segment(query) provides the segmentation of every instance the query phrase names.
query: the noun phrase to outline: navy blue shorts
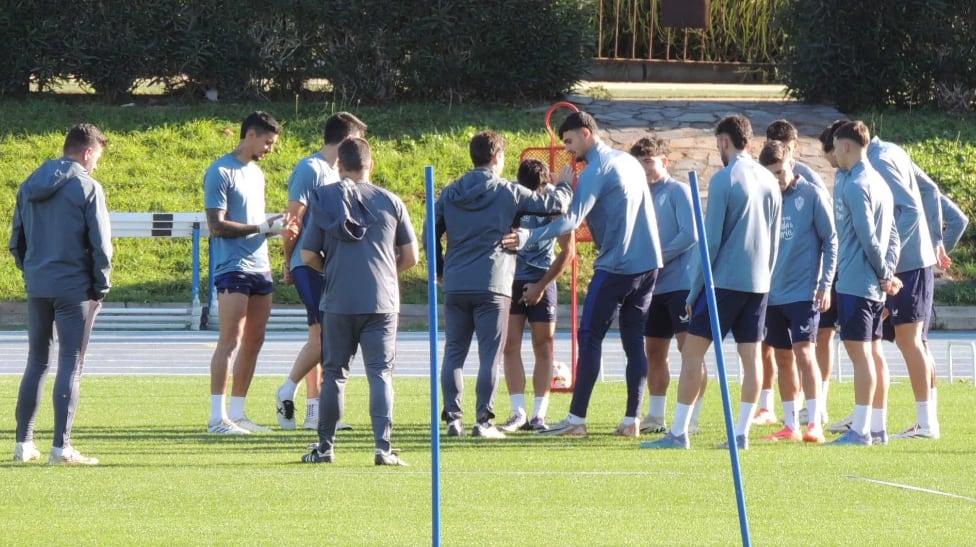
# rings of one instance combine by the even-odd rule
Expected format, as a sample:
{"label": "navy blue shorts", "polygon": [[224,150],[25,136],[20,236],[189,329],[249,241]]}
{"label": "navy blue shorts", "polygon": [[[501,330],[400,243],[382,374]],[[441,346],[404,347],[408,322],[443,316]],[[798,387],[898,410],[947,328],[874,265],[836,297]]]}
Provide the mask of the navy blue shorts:
{"label": "navy blue shorts", "polygon": [[836,290],[833,285],[830,290],[831,298],[831,305],[828,310],[820,314],[819,328],[823,329],[826,328],[834,329],[838,326],[837,300],[838,296]]}
{"label": "navy blue shorts", "polygon": [[[723,339],[731,331],[737,343],[757,343],[763,340],[768,293],[753,293],[717,288],[715,292],[721,335]],[[706,297],[703,292],[696,302],[688,329],[688,333],[711,339],[712,335]]]}
{"label": "navy blue shorts", "polygon": [[305,306],[307,317],[307,324],[312,325],[320,323],[321,312],[318,308],[324,288],[324,274],[308,266],[298,266],[291,269],[292,280],[300,299]]}
{"label": "navy blue shorts", "polygon": [[895,274],[903,282],[903,288],[895,295],[887,297],[885,304],[889,311],[889,317],[893,325],[928,321],[932,309],[934,285],[934,278],[932,268],[928,267]]}
{"label": "navy blue shorts", "polygon": [[[889,342],[895,342],[895,331],[894,326],[891,322],[890,316],[884,319],[882,329],[882,339]],[[923,327],[921,335],[922,342],[928,342],[928,335],[931,323],[932,314],[929,314],[925,321],[923,323]]]}
{"label": "navy blue shorts", "polygon": [[882,315],[884,303],[870,300],[852,295],[839,294],[838,309],[840,324],[840,340],[861,341],[872,341],[880,339],[882,335]]}
{"label": "navy blue shorts", "polygon": [[244,294],[248,296],[262,296],[271,294],[274,289],[271,272],[230,272],[218,275],[213,280],[218,293],[237,293]]}
{"label": "navy blue shorts", "polygon": [[682,290],[664,293],[654,294],[648,312],[648,316],[644,331],[646,337],[670,339],[676,334],[687,332],[690,319],[686,314],[686,302],[689,291]]}
{"label": "navy blue shorts", "polygon": [[765,343],[777,349],[792,349],[793,344],[803,342],[815,342],[818,329],[820,314],[818,307],[813,301],[802,301],[779,305],[771,305],[767,307],[765,324],[766,326]]}
{"label": "navy blue shorts", "polygon": [[520,302],[524,286],[528,283],[536,282],[529,280],[515,280],[513,283],[512,299],[510,311],[510,315],[526,315],[528,323],[555,323],[557,320],[557,290],[556,283],[550,283],[546,288],[540,301],[536,304],[531,306],[524,303]]}

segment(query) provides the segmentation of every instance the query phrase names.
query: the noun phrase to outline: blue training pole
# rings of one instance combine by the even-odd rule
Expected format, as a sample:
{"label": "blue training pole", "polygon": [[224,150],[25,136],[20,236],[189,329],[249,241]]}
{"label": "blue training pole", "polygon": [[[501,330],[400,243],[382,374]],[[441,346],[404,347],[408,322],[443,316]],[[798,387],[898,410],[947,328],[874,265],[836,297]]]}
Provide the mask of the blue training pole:
{"label": "blue training pole", "polygon": [[432,494],[432,546],[440,547],[440,457],[439,413],[438,348],[437,296],[436,275],[437,270],[434,172],[433,166],[426,166],[425,171],[427,216],[426,223],[426,250],[428,266],[429,335],[431,401],[431,446],[432,476],[431,480]]}
{"label": "blue training pole", "polygon": [[714,289],[710,257],[707,242],[700,196],[697,173],[691,170],[689,177],[696,225],[698,232],[698,243],[704,275],[704,292],[706,296],[717,366],[717,372],[720,383],[727,436],[729,444],[732,472],[736,496],[742,541],[743,546],[751,546],[751,541],[737,446],[735,439],[732,410],[725,364],[721,345],[722,341]]}

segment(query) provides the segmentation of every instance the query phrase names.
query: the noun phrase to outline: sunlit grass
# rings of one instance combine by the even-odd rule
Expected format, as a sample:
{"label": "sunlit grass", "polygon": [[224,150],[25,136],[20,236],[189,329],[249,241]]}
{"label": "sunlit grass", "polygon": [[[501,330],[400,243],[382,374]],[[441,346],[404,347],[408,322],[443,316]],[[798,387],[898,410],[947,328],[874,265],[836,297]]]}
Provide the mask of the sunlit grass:
{"label": "sunlit grass", "polygon": [[[0,462],[0,504],[4,544],[195,545],[325,543],[335,545],[431,545],[431,479],[429,382],[424,379],[397,379],[394,442],[411,468],[374,468],[366,379],[354,376],[347,386],[346,419],[355,429],[338,435],[336,464],[311,466],[297,463],[315,434],[302,430],[222,439],[204,432],[209,410],[205,377],[86,377],[72,441],[79,449],[102,460],[98,468],[53,468],[44,464],[15,464],[9,460],[14,444],[13,411],[0,413],[0,439],[6,454]],[[725,436],[719,394],[713,381],[705,401],[702,433],[693,438],[691,451],[649,451],[637,449],[637,441],[611,435],[623,409],[624,385],[613,382],[597,384],[588,413],[589,438],[560,438],[518,433],[503,441],[441,438],[441,538],[444,545],[733,545],[741,542],[728,452],[713,448]],[[763,442],[758,437],[774,432],[778,426],[754,427],[750,451],[739,453],[752,538],[756,545],[885,544],[962,545],[971,543],[976,506],[976,476],[972,472],[976,427],[967,410],[976,404],[976,389],[970,384],[940,385],[941,441],[892,441],[888,447],[846,448]],[[247,412],[258,423],[275,424],[272,390],[281,379],[259,376],[252,385]],[[891,393],[889,429],[907,426],[914,416],[910,385],[898,382]],[[851,410],[852,384],[833,384],[830,395],[830,414],[837,419]],[[51,438],[50,381],[35,436],[45,459]],[[18,377],[0,377],[0,408],[14,409]],[[555,394],[549,417],[559,419],[569,406],[569,394]],[[505,416],[509,407],[504,390],[500,390],[495,412]],[[927,492],[856,480],[852,476],[931,490]],[[465,410],[473,409],[473,380],[467,388]]]}

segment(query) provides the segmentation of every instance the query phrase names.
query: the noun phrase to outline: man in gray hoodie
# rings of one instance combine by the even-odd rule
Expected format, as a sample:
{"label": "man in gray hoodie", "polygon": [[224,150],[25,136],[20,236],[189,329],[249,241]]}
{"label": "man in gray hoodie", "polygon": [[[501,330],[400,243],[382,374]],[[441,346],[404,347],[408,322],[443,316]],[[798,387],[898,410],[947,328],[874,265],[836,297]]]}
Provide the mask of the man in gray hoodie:
{"label": "man in gray hoodie", "polygon": [[[435,206],[438,278],[442,278],[445,294],[445,349],[441,375],[444,403],[442,417],[448,424],[448,436],[463,436],[462,413],[463,367],[473,334],[477,333],[480,364],[477,382],[476,421],[472,435],[488,438],[505,438],[494,426],[493,404],[497,386],[499,362],[501,358],[511,302],[511,294],[516,264],[516,253],[502,248],[501,239],[510,231],[516,217],[523,215],[550,215],[564,213],[572,197],[571,187],[565,182],[544,195],[499,177],[505,163],[505,141],[491,130],[475,134],[470,143],[470,153],[474,169],[444,188]],[[447,232],[447,255],[442,261],[441,237]]]}
{"label": "man in gray hoodie", "polygon": [[86,341],[86,329],[110,287],[112,248],[110,223],[103,189],[91,176],[107,143],[106,137],[93,124],[79,124],[67,133],[61,159],[47,161],[24,182],[18,191],[9,248],[23,274],[28,301],[28,328],[29,346],[27,364],[20,386],[16,411],[17,427],[14,460],[24,462],[39,460],[40,454],[33,441],[34,425],[48,365],[54,325],[58,330],[59,346],[58,368],[54,391],[54,437],[48,463],[95,465],[98,459],[84,456],[70,445],[71,430],[77,407]]}
{"label": "man in gray hoodie", "polygon": [[406,206],[397,195],[371,183],[369,177],[373,164],[369,143],[360,137],[350,137],[337,147],[337,165],[342,181],[317,187],[310,197],[310,216],[302,246],[303,263],[324,274],[324,290],[320,300],[323,379],[320,397],[321,416],[317,424],[320,443],[301,459],[306,463],[333,463],[335,434],[344,411],[345,389],[352,358],[360,346],[369,384],[369,406],[374,436],[376,465],[401,466],[406,465],[391,448],[392,415],[394,398],[392,380],[399,307],[398,273],[415,265],[419,259],[414,232]]}

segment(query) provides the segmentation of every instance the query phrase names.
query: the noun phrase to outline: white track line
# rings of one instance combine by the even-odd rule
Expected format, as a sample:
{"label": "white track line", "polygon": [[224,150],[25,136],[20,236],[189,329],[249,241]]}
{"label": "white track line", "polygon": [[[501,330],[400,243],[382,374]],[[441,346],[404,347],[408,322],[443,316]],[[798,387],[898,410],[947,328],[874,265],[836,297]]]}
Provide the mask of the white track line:
{"label": "white track line", "polygon": [[888,486],[914,491],[938,495],[972,502],[976,503],[976,498],[973,498],[945,492],[929,489],[908,485],[872,479],[850,475],[848,475],[847,478]]}

